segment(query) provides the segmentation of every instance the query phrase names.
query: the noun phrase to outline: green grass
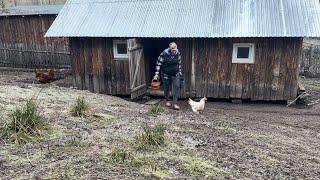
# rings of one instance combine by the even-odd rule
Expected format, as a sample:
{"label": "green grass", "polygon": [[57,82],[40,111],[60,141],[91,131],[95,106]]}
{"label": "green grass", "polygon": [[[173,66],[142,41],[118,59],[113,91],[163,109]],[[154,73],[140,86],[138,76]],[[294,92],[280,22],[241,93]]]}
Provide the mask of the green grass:
{"label": "green grass", "polygon": [[320,83],[310,82],[305,82],[303,83],[306,87],[319,89],[320,87]]}
{"label": "green grass", "polygon": [[187,156],[179,156],[180,160],[183,161],[185,170],[186,170],[192,175],[196,177],[204,177],[211,178],[224,177],[228,175],[227,173],[215,167],[209,162],[204,159],[195,157]]}
{"label": "green grass", "polygon": [[76,100],[75,104],[72,106],[71,111],[72,116],[77,117],[84,117],[89,109],[89,105],[84,98],[85,97],[78,97]]}
{"label": "green grass", "polygon": [[10,121],[6,123],[5,124],[1,129],[1,137],[7,139],[16,143],[24,143],[28,142],[36,137],[38,137],[42,136],[42,132],[45,128],[44,118],[41,116],[38,110],[38,107],[35,100],[31,99],[30,99],[26,101],[26,104],[21,107],[16,109],[9,117]]}
{"label": "green grass", "polygon": [[159,103],[152,105],[148,112],[149,115],[151,116],[155,116],[155,117],[159,115],[165,111],[163,107],[162,107],[160,103]]}
{"label": "green grass", "polygon": [[107,153],[107,161],[113,164],[122,164],[127,162],[131,159],[131,155],[130,152],[129,152],[125,149],[116,147],[111,150],[111,152]]}
{"label": "green grass", "polygon": [[270,156],[264,155],[266,156],[262,156],[261,159],[264,164],[274,167],[281,165],[281,162],[277,159]]}
{"label": "green grass", "polygon": [[165,131],[166,129],[164,125],[157,125],[154,127],[153,128],[146,124],[147,125],[143,126],[143,131],[135,137],[135,144],[138,150],[146,150],[155,147],[164,146],[165,144]]}

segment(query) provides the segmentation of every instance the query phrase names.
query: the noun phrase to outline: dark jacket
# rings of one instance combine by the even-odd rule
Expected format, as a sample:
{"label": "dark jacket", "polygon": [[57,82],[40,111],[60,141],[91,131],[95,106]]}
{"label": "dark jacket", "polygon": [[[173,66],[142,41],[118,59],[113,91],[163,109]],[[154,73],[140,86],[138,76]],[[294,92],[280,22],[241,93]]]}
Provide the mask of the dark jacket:
{"label": "dark jacket", "polygon": [[180,72],[181,74],[181,56],[179,51],[177,50],[174,54],[170,52],[170,49],[168,48],[163,51],[158,58],[157,64],[156,67],[156,76],[157,74],[158,76],[161,69],[161,73],[172,76],[174,76],[178,73]]}

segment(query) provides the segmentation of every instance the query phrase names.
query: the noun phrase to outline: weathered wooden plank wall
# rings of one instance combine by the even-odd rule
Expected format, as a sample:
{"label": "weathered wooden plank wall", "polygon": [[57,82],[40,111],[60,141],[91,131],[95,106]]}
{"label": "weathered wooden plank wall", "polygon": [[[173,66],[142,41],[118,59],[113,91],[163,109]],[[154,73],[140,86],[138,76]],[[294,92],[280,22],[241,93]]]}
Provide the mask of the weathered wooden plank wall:
{"label": "weathered wooden plank wall", "polygon": [[40,16],[18,16],[0,17],[0,66],[20,68],[69,68],[71,63],[70,60],[70,55],[68,42],[68,38],[44,38],[44,34],[48,29],[56,16],[54,15],[44,15]]}
{"label": "weathered wooden plank wall", "polygon": [[[185,80],[185,85],[181,92],[181,97],[200,97],[205,96],[215,98],[236,98],[258,100],[286,100],[295,98],[297,94],[298,68],[302,50],[302,38],[239,38],[207,39],[203,38],[201,39],[174,39],[177,43],[182,56],[183,65],[182,69]],[[112,94],[130,95],[130,90],[129,66],[128,61],[113,60],[113,47],[111,38],[72,38],[71,42],[75,80],[78,87],[96,92]],[[255,60],[254,64],[236,64],[232,63],[232,52],[234,43],[255,43]],[[194,77],[193,74],[192,61],[194,61]],[[195,85],[192,84],[193,77]]]}
{"label": "weathered wooden plank wall", "polygon": [[113,42],[111,38],[70,38],[70,48],[72,59],[72,63],[74,78],[74,82],[77,87],[99,93],[104,93],[114,95],[130,95],[130,83],[129,64],[128,60],[117,60],[113,59]]}
{"label": "weathered wooden plank wall", "polygon": [[[299,61],[301,57],[302,47],[302,38],[225,38],[221,39],[198,39],[194,42],[193,46],[195,53],[196,67],[196,91],[195,96],[199,97],[206,96],[216,98],[237,98],[257,100],[286,100],[295,98],[297,94],[297,86],[299,67]],[[254,64],[236,64],[232,63],[232,49],[234,43],[255,43],[255,60]],[[184,60],[184,63],[191,64],[192,61],[190,57]],[[188,81],[187,86],[191,85]]]}

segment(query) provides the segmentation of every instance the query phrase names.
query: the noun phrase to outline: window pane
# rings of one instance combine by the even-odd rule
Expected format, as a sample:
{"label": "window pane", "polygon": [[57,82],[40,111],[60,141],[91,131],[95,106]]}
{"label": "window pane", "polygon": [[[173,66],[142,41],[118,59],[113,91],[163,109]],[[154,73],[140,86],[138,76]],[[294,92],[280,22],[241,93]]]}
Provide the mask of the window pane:
{"label": "window pane", "polygon": [[247,47],[238,47],[237,52],[237,58],[249,58],[249,49],[251,48]]}
{"label": "window pane", "polygon": [[127,54],[127,44],[125,43],[118,43],[117,46],[117,50],[118,54]]}

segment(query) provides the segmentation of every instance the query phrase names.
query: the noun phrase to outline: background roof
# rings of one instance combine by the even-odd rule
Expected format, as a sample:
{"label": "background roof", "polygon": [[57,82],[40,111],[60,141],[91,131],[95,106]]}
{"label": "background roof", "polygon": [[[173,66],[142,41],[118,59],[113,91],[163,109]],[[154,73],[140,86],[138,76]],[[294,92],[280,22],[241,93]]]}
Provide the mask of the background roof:
{"label": "background roof", "polygon": [[0,16],[7,16],[26,15],[35,15],[54,14],[58,14],[61,9],[62,9],[63,5],[44,5],[38,6],[38,5],[36,6],[19,6],[11,7],[0,10]]}
{"label": "background roof", "polygon": [[69,0],[64,7],[46,34],[46,36],[75,37],[182,37],[274,37],[320,37],[320,5],[319,0],[95,0],[94,0]]}

